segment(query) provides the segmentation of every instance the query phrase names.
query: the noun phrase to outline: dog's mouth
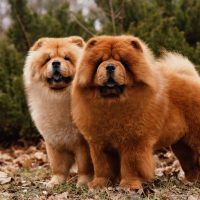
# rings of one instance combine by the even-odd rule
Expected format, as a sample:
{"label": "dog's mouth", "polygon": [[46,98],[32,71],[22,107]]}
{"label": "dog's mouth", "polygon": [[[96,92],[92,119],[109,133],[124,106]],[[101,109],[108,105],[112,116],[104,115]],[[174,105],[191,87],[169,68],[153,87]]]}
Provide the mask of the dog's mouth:
{"label": "dog's mouth", "polygon": [[125,86],[126,85],[119,85],[114,79],[110,77],[104,84],[103,86],[100,86],[100,93],[102,97],[109,98],[114,98],[118,97],[123,93]]}
{"label": "dog's mouth", "polygon": [[65,77],[63,76],[59,73],[55,73],[55,75],[54,73],[52,77],[47,79],[48,83],[58,83],[63,82],[67,84],[69,84],[72,80],[73,78],[71,76]]}
{"label": "dog's mouth", "polygon": [[55,73],[51,76],[53,77],[48,78],[47,81],[49,84],[51,89],[56,90],[62,90],[64,89],[72,82],[73,78],[72,76],[64,77],[61,73],[57,72],[59,73]]}

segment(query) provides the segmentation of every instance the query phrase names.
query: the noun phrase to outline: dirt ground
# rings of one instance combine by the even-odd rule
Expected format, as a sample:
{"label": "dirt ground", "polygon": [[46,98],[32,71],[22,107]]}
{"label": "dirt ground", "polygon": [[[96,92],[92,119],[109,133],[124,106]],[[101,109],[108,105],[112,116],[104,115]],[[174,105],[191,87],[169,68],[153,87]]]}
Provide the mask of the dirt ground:
{"label": "dirt ground", "polygon": [[178,162],[172,152],[168,149],[164,149],[156,154],[154,157],[156,162],[155,179],[153,182],[145,184],[143,188],[137,192],[120,190],[118,187],[110,187],[100,190],[89,190],[85,187],[76,188],[76,181],[77,177],[76,173],[72,173],[67,182],[52,189],[47,189],[45,184],[50,178],[50,174],[49,165],[47,161],[47,157],[44,145],[42,141],[38,146],[27,146],[23,147],[19,146],[13,146],[8,149],[4,149],[0,150],[0,200],[48,200],[85,199],[89,200],[96,199],[117,200],[121,199],[124,200],[128,199],[132,200],[141,199],[148,200],[146,199],[159,200],[157,199],[166,200],[200,200],[200,185],[196,183],[192,183],[184,181],[184,174]]}

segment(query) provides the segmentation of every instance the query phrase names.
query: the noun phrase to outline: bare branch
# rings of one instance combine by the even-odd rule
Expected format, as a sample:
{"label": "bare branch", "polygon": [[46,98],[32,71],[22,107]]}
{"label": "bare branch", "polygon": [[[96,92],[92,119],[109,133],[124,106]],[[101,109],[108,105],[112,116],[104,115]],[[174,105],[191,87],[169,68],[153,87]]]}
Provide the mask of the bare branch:
{"label": "bare branch", "polygon": [[121,11],[124,7],[124,2],[126,1],[122,0],[121,4],[118,10],[118,11],[115,12],[115,19],[116,19],[120,16],[121,12]]}
{"label": "bare branch", "polygon": [[28,33],[27,33],[24,25],[22,21],[21,20],[20,16],[18,15],[17,10],[15,13],[17,21],[19,25],[24,36],[25,42],[26,42],[27,50],[31,47],[31,44],[28,37]]}
{"label": "bare branch", "polygon": [[112,0],[109,0],[110,12],[112,22],[113,34],[116,35],[116,30],[115,17],[115,13],[114,13]]}
{"label": "bare branch", "polygon": [[79,19],[75,16],[73,12],[70,12],[73,17],[75,22],[86,32],[92,36],[96,35],[88,29],[85,25],[81,23]]}

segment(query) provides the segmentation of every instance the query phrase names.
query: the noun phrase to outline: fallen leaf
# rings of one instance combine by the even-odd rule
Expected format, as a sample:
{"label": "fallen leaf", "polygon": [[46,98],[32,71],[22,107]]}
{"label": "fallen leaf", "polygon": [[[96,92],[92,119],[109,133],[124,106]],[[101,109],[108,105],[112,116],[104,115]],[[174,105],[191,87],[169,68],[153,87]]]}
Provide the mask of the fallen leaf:
{"label": "fallen leaf", "polygon": [[191,194],[188,198],[188,200],[198,200],[198,197],[196,197],[192,195]]}
{"label": "fallen leaf", "polygon": [[44,152],[39,152],[39,151],[35,153],[34,156],[37,160],[42,160],[43,162],[47,162],[47,158],[46,154],[42,153]]}
{"label": "fallen leaf", "polygon": [[0,171],[0,182],[1,186],[3,184],[5,184],[10,182],[12,178],[10,177],[5,173]]}

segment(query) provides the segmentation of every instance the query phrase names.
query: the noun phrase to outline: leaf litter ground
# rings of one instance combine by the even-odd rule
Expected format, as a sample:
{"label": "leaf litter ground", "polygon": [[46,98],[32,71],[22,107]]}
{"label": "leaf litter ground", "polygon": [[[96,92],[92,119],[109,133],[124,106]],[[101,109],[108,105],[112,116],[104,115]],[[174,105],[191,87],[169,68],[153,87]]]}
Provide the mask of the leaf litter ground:
{"label": "leaf litter ground", "polygon": [[136,192],[123,190],[117,187],[110,187],[100,190],[89,190],[85,187],[76,188],[77,173],[73,172],[66,183],[58,186],[52,189],[47,189],[45,184],[50,178],[50,171],[44,144],[42,140],[39,145],[35,146],[21,147],[23,146],[13,146],[8,149],[4,149],[0,150],[0,200],[62,200],[71,199],[75,200],[84,199],[90,200],[95,199],[116,200],[120,199],[125,200],[143,199],[145,200],[150,199],[155,200],[159,199],[166,200],[200,200],[200,185],[196,183],[192,183],[184,181],[184,174],[178,161],[170,150],[171,149],[163,149],[154,155],[156,165],[155,174],[156,176],[154,181],[150,183],[144,184],[144,188]]}

